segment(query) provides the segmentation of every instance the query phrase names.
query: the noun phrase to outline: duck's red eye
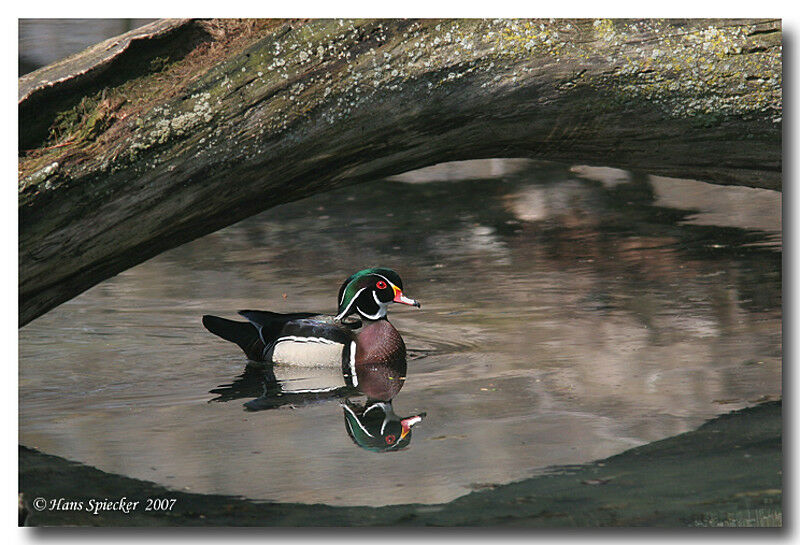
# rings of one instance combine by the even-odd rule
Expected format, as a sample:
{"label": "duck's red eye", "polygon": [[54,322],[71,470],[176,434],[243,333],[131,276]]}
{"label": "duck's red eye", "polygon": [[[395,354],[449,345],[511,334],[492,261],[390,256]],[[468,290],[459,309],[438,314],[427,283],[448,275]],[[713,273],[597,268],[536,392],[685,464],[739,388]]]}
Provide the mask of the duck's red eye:
{"label": "duck's red eye", "polygon": [[392,444],[393,444],[396,438],[395,435],[391,435],[391,434],[385,437],[385,439],[386,443],[391,445]]}
{"label": "duck's red eye", "polygon": [[382,281],[384,280],[380,280],[376,283],[376,287],[381,290],[385,289],[387,286],[386,282]]}

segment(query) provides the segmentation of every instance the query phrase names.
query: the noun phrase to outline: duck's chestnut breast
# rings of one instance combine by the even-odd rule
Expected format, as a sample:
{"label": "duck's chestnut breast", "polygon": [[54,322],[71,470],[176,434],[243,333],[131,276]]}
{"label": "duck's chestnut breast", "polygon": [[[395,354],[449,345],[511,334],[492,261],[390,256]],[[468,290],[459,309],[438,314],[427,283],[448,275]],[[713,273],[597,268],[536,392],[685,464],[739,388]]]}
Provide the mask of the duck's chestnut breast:
{"label": "duck's chestnut breast", "polygon": [[381,320],[363,327],[358,333],[356,339],[356,353],[355,357],[356,371],[359,382],[359,389],[372,399],[389,400],[400,390],[405,379],[406,371],[406,350],[405,345],[398,331],[386,320]]}
{"label": "duck's chestnut breast", "polygon": [[406,350],[403,340],[398,331],[386,320],[380,320],[361,328],[356,337],[356,363],[387,363],[400,359],[405,360]]}

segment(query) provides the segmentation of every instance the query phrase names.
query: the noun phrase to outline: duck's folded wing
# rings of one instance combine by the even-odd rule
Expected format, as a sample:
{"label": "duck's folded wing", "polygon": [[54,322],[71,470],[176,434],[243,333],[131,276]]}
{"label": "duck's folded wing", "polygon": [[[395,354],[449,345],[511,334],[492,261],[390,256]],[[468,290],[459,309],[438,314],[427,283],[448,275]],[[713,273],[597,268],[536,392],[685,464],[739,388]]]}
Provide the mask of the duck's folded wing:
{"label": "duck's folded wing", "polygon": [[278,339],[291,337],[297,340],[307,340],[310,342],[348,344],[354,339],[354,335],[351,330],[329,322],[316,319],[312,317],[292,320],[285,323],[280,332]]}
{"label": "duck's folded wing", "polygon": [[266,345],[270,345],[280,334],[284,326],[289,322],[300,319],[307,319],[319,315],[316,313],[288,313],[284,314],[267,311],[249,310],[241,310],[237,312],[255,326],[262,340]]}
{"label": "duck's folded wing", "polygon": [[355,376],[354,360],[356,343],[354,334],[351,330],[326,321],[321,321],[314,318],[292,320],[286,323],[272,345],[270,357],[273,362],[301,366],[324,367],[333,366],[339,368],[345,378],[345,382],[349,384],[347,377],[353,376],[352,381],[355,386]]}
{"label": "duck's folded wing", "polygon": [[355,333],[350,329],[334,322],[333,317],[312,313],[303,313],[281,314],[264,311],[239,311],[245,317],[256,327],[265,346],[265,359],[274,363],[281,363],[304,366],[341,366],[342,372],[348,376],[354,375]]}

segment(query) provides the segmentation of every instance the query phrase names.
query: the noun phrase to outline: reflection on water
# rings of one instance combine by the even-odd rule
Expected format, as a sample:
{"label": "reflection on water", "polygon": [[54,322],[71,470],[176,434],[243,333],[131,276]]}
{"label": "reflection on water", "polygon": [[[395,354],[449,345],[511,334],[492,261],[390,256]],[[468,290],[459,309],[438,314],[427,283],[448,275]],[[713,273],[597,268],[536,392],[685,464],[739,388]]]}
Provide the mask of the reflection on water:
{"label": "reflection on water", "polygon": [[[222,402],[245,398],[254,398],[243,404],[248,411],[260,411],[287,407],[296,408],[313,403],[344,399],[341,406],[344,413],[345,431],[357,446],[375,452],[394,452],[409,447],[412,435],[411,428],[425,417],[426,413],[400,418],[394,413],[392,399],[384,400],[368,399],[362,404],[356,397],[364,394],[355,386],[338,386],[341,382],[342,370],[323,367],[311,368],[305,367],[301,368],[281,365],[269,365],[262,367],[249,366],[230,384],[221,386],[210,391],[218,396],[211,402]],[[386,367],[381,365],[366,365],[361,372],[375,375],[372,382],[386,380]],[[399,381],[402,388],[404,378]]]}
{"label": "reflection on water", "polygon": [[353,442],[361,448],[375,452],[396,452],[408,447],[411,441],[412,433],[411,428],[425,417],[426,413],[403,418],[394,413],[392,402],[368,401],[363,405],[348,399],[343,405],[346,430]]}
{"label": "reflection on water", "polygon": [[[279,207],[169,252],[109,280],[20,330],[20,443],[103,469],[191,491],[242,495],[250,498],[355,505],[446,501],[480,487],[522,479],[555,464],[574,464],[608,456],[630,447],[692,429],[711,416],[781,395],[781,193],[666,179],[614,170],[513,161],[508,168],[495,164],[447,165],[447,174],[431,171],[355,186]],[[409,349],[407,381],[393,402],[405,414],[428,413],[409,447],[386,457],[354,446],[350,435],[341,431],[344,396],[280,404],[275,410],[245,411],[240,403],[207,403],[233,399],[264,400],[267,379],[244,373],[246,359],[225,342],[218,342],[199,324],[202,313],[229,315],[245,307],[287,312],[312,308],[332,313],[341,279],[363,266],[393,267],[424,306],[413,312],[394,310],[390,317]],[[363,396],[350,403],[365,408]]]}

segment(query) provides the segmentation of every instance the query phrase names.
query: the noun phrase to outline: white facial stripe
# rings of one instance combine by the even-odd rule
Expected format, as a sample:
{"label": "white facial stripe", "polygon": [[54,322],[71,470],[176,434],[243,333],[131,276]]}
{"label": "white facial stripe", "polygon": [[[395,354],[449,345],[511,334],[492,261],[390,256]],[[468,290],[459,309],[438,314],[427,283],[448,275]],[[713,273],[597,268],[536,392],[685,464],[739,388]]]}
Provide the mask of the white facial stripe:
{"label": "white facial stripe", "polygon": [[357,312],[365,318],[372,320],[377,320],[382,317],[386,315],[385,308],[380,308],[376,314],[370,315],[365,312],[358,307],[356,307]]}
{"label": "white facial stripe", "polygon": [[357,312],[367,319],[373,320],[377,320],[385,316],[387,312],[388,303],[382,303],[377,297],[376,293],[373,290],[373,298],[378,306],[378,311],[374,314],[370,315],[357,306],[356,308]]}
{"label": "white facial stripe", "polygon": [[[364,428],[359,419],[353,411],[346,405],[342,405],[344,408],[346,410],[352,414],[360,428],[365,433],[370,437],[375,437],[371,434]],[[366,414],[367,410],[364,414]]]}
{"label": "white facial stripe", "polygon": [[[361,288],[363,289],[358,290],[346,308],[340,314],[335,317],[335,319],[340,320],[347,315],[350,309],[359,296],[366,288]],[[343,296],[344,298],[344,293]]]}
{"label": "white facial stripe", "polygon": [[385,430],[385,428],[389,421],[389,416],[387,413],[383,421],[380,434],[383,435]]}
{"label": "white facial stripe", "polygon": [[364,415],[365,415],[370,411],[373,409],[378,408],[383,409],[384,413],[388,412],[386,407],[387,407],[385,403],[381,402],[371,405],[366,411],[365,409]]}
{"label": "white facial stripe", "polygon": [[[382,278],[390,285],[396,287],[389,279],[382,275],[378,273],[370,273],[377,276],[378,276]],[[344,300],[346,293],[346,287],[344,291],[343,289],[342,295],[340,299],[340,305]],[[357,292],[356,297],[359,296]],[[362,290],[359,290],[359,294],[360,292]]]}
{"label": "white facial stripe", "polygon": [[388,303],[385,303],[379,300],[375,291],[373,291],[372,293],[375,301],[378,304],[379,308],[379,313],[384,314],[386,313],[386,310],[388,306]]}
{"label": "white facial stripe", "polygon": [[358,387],[358,382],[357,375],[355,365],[356,345],[356,341],[351,341],[350,350],[350,359],[349,363],[351,375],[353,386]]}

